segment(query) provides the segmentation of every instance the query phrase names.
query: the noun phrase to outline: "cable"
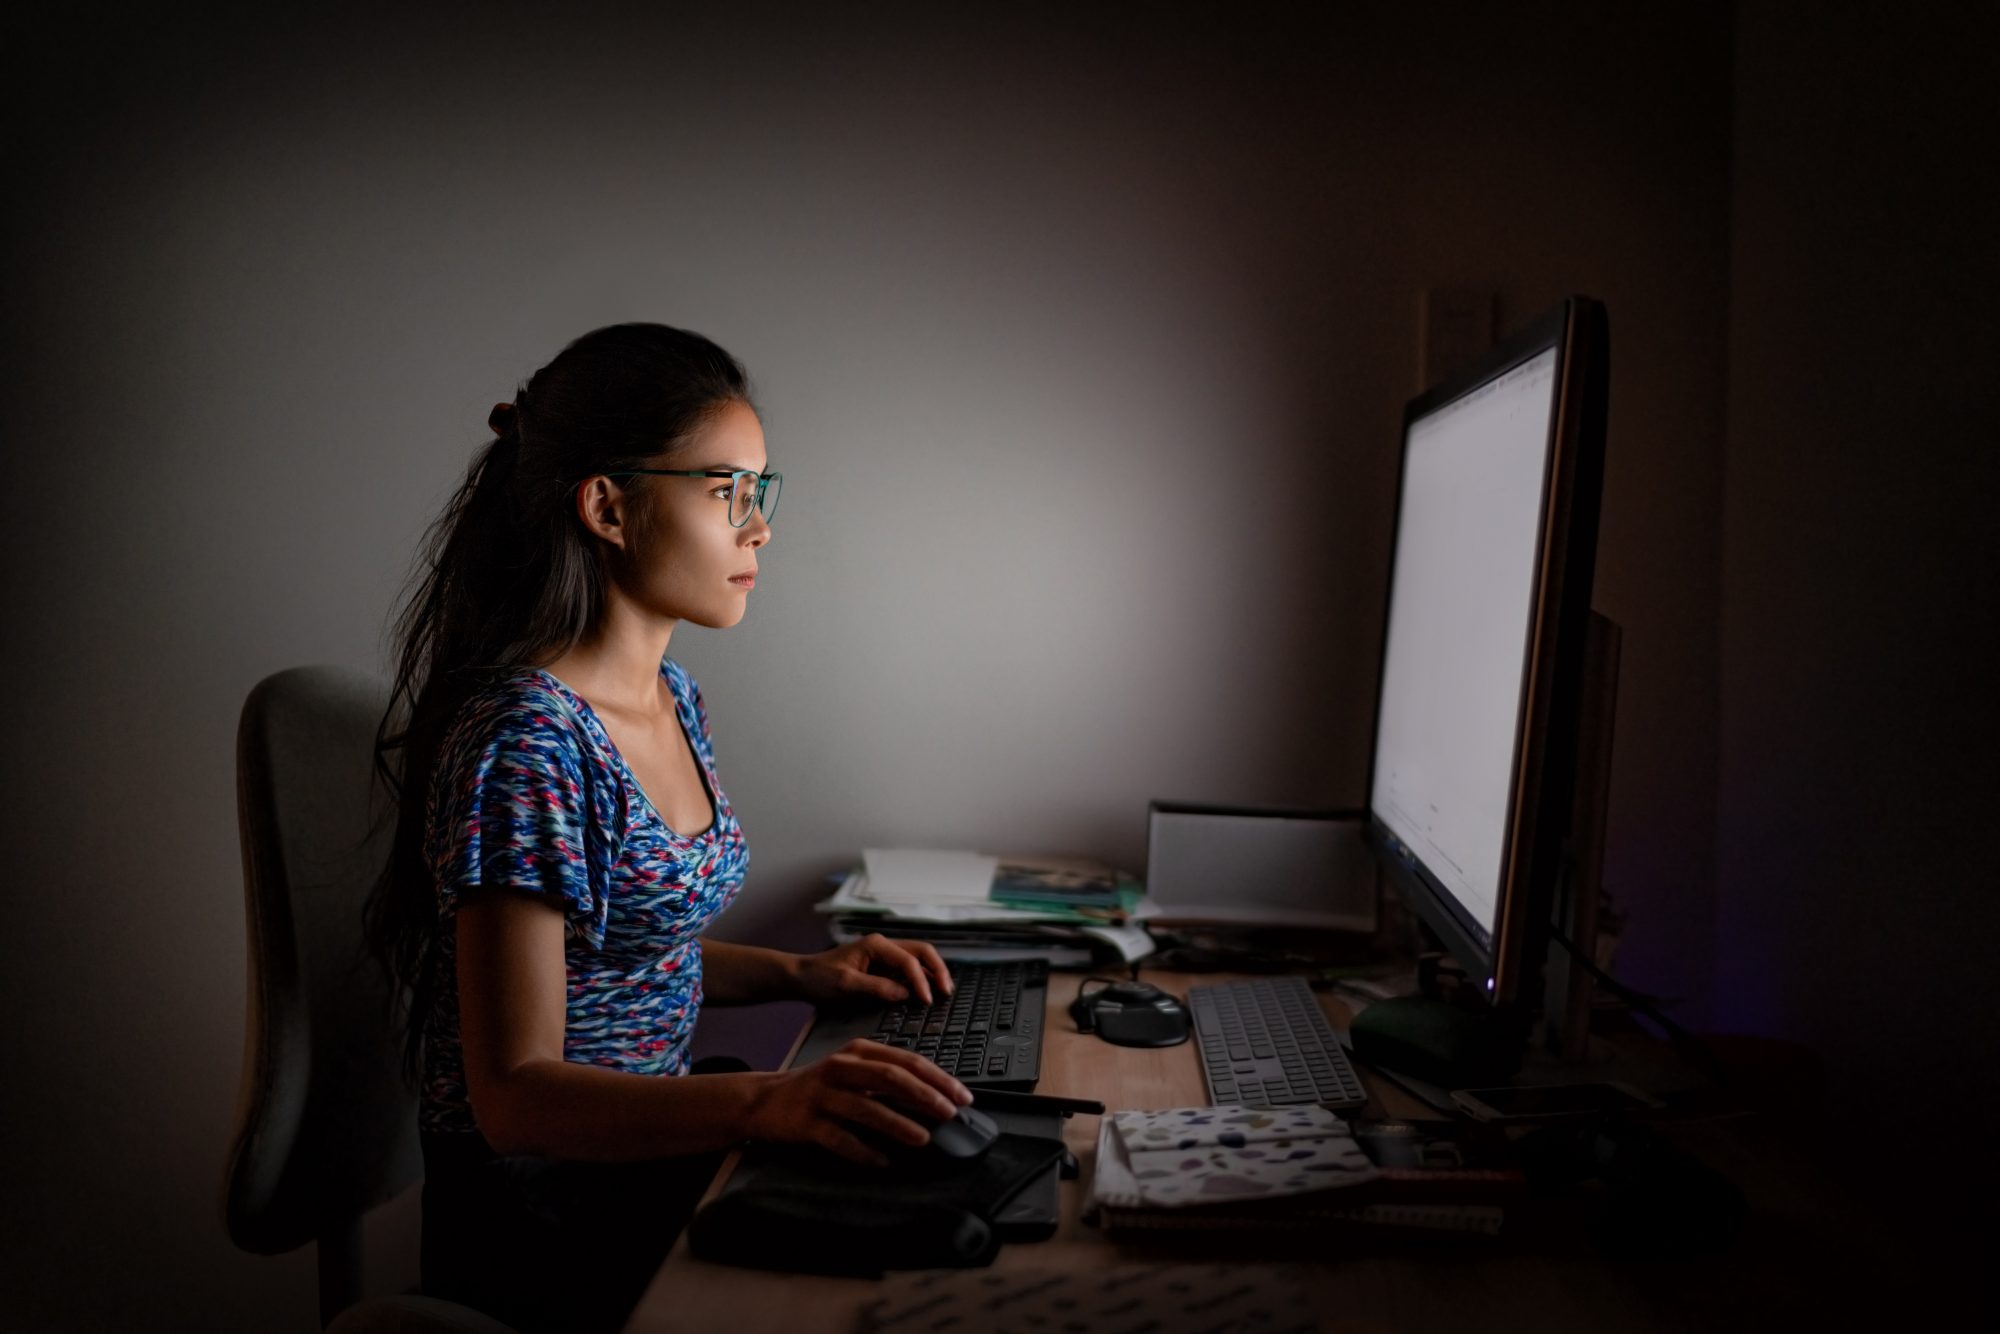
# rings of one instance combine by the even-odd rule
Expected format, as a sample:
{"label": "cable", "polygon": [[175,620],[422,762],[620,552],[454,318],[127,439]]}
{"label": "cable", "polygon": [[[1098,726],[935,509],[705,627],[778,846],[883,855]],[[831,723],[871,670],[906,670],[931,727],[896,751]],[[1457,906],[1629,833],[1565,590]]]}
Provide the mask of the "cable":
{"label": "cable", "polygon": [[1729,1080],[1724,1067],[1710,1048],[1660,1009],[1661,998],[1637,990],[1620,981],[1601,968],[1561,931],[1550,927],[1551,940],[1563,947],[1574,962],[1636,1012],[1654,1021],[1674,1044],[1691,1050],[1718,1085],[1727,1085]]}
{"label": "cable", "polygon": [[1696,1041],[1692,1036],[1658,1009],[1661,998],[1640,991],[1620,981],[1604,970],[1562,931],[1550,928],[1550,937],[1569,954],[1572,960],[1618,997],[1639,1012],[1653,1019],[1667,1029],[1671,1035],[1689,1041]]}
{"label": "cable", "polygon": [[1079,1032],[1095,1032],[1094,1017],[1084,989],[1092,982],[1100,983],[1107,987],[1121,984],[1119,979],[1092,975],[1079,980],[1075,995],[1069,1007],[1069,1013]]}

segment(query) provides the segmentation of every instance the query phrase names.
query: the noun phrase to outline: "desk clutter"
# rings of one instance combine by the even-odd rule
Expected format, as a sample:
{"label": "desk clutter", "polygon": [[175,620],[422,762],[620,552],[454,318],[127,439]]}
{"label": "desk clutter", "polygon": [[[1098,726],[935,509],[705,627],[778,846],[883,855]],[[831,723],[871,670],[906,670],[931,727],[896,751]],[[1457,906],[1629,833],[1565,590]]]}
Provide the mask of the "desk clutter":
{"label": "desk clutter", "polygon": [[1009,856],[913,849],[865,850],[862,865],[845,875],[832,895],[816,905],[837,944],[871,933],[928,941],[957,958],[993,960],[1039,958],[1060,969],[1130,962],[1150,954],[1154,945],[1141,923],[1155,911],[1138,880],[1092,859]]}

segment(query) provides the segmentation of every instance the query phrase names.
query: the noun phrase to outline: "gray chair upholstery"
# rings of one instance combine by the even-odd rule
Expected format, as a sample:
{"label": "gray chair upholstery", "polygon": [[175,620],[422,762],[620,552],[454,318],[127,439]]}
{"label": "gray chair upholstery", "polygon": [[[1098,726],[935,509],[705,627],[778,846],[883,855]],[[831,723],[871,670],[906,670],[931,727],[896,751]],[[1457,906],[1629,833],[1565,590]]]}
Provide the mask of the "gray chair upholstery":
{"label": "gray chair upholstery", "polygon": [[387,857],[394,824],[394,807],[372,777],[372,745],[389,693],[370,676],[335,667],[300,667],[273,674],[250,691],[241,716],[237,750],[237,784],[249,946],[247,1030],[237,1128],[226,1170],[223,1214],[231,1240],[252,1253],[275,1254],[317,1242],[321,1323],[354,1304],[361,1294],[361,1219],[369,1211],[421,1178],[413,1093],[400,1076],[401,1042],[392,1018],[390,984],[362,943],[363,902]]}

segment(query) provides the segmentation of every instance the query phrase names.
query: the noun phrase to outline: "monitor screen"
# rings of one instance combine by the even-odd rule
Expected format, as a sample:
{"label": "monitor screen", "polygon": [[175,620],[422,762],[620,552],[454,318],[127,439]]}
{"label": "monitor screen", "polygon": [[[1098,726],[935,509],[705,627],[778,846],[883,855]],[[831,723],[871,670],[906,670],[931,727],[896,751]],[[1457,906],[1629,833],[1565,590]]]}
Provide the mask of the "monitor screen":
{"label": "monitor screen", "polygon": [[1556,353],[1552,347],[1409,423],[1385,649],[1371,805],[1387,828],[1429,868],[1479,942],[1490,944],[1498,901],[1522,708],[1552,419]]}
{"label": "monitor screen", "polygon": [[1600,304],[1573,297],[1464,372],[1407,407],[1368,805],[1370,835],[1390,877],[1449,952],[1498,1000],[1512,1000],[1534,972],[1569,812],[1584,634],[1587,630],[1601,480],[1608,337]]}

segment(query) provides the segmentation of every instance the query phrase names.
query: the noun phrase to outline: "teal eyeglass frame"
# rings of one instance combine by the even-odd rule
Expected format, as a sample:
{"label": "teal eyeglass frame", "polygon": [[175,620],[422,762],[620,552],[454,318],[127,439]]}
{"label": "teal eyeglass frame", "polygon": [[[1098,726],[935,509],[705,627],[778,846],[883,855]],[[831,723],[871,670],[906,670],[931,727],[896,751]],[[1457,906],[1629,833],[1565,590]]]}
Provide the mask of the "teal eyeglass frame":
{"label": "teal eyeglass frame", "polygon": [[[630,469],[600,474],[612,478],[644,475],[728,479],[732,481],[730,526],[738,528],[746,526],[752,511],[761,513],[767,525],[774,517],[782,487],[782,473],[775,471],[759,473],[748,470],[729,470],[725,469],[697,470]],[[757,484],[752,504],[745,512],[740,522],[733,517],[737,495],[745,484],[744,479],[751,479]]]}

